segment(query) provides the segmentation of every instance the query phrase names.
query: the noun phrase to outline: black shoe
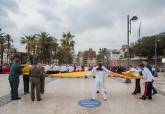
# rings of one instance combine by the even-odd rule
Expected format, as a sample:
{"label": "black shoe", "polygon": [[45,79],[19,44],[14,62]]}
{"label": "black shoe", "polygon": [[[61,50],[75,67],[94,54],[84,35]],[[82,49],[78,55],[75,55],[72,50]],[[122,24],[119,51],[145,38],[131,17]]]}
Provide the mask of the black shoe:
{"label": "black shoe", "polygon": [[147,97],[147,99],[152,100],[152,97]]}
{"label": "black shoe", "polygon": [[16,98],[12,98],[12,100],[20,100],[22,98],[18,97]]}
{"label": "black shoe", "polygon": [[22,98],[20,97],[15,98],[18,100]]}
{"label": "black shoe", "polygon": [[133,91],[132,95],[136,95],[138,93],[134,92]]}
{"label": "black shoe", "polygon": [[142,97],[144,96],[140,97],[139,99],[144,100],[146,100],[146,97]]}
{"label": "black shoe", "polygon": [[96,93],[100,93],[98,90]]}
{"label": "black shoe", "polygon": [[141,94],[141,92],[137,92],[137,94]]}

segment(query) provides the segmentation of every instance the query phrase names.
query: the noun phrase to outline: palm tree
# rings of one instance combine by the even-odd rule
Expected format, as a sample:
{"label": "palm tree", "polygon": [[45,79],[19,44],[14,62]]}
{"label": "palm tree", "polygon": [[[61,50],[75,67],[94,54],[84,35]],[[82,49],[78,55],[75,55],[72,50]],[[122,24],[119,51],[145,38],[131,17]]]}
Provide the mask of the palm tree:
{"label": "palm tree", "polygon": [[[63,55],[63,61],[65,63],[71,63],[72,62],[74,49],[75,41],[72,39],[76,36],[72,35],[69,31],[68,33],[63,33],[63,38],[59,41],[61,41],[61,47],[59,48],[63,53],[64,57]],[[62,59],[62,58],[58,58],[61,59]]]}
{"label": "palm tree", "polygon": [[[3,59],[4,53],[7,53],[7,62],[8,64],[9,52],[11,45],[12,40],[10,35],[9,34],[1,33],[0,34],[0,49],[1,61],[1,65],[3,65]],[[6,51],[7,50],[9,51]]]}
{"label": "palm tree", "polygon": [[4,49],[4,45],[6,41],[5,36],[5,34],[4,33],[0,33],[0,48],[1,62],[1,67],[3,64],[3,59]]}
{"label": "palm tree", "polygon": [[11,44],[13,41],[10,35],[8,34],[6,35],[7,45],[7,51],[6,49],[7,57],[7,63],[9,63],[9,57],[11,46]]}
{"label": "palm tree", "polygon": [[44,32],[39,33],[41,34],[37,34],[38,42],[38,50],[37,52],[39,53],[40,57],[43,61],[42,62],[46,63],[50,63],[52,59],[54,53],[55,54],[56,54],[57,46],[58,46],[57,39],[52,36],[51,37],[48,33]]}
{"label": "palm tree", "polygon": [[74,48],[75,42],[73,39],[75,36],[73,35],[69,32],[67,33],[63,33],[63,38],[61,40],[61,44],[62,46],[70,49],[70,50]]}
{"label": "palm tree", "polygon": [[21,42],[22,44],[26,44],[26,49],[29,57],[28,58],[29,61],[30,59],[31,54],[34,54],[36,47],[38,41],[36,35],[32,35],[28,36],[25,35],[24,37],[21,37]]}

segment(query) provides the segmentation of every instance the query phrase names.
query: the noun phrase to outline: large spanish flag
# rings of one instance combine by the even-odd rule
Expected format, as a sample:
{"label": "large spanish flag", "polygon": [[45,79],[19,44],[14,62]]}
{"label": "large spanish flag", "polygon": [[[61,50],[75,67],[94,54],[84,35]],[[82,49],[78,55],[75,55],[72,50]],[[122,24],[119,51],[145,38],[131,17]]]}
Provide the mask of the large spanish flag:
{"label": "large spanish flag", "polygon": [[128,72],[122,72],[122,74],[117,73],[113,72],[111,73],[112,77],[118,77],[128,79],[128,78],[135,79],[140,79],[144,77],[137,75],[130,71],[126,71]]}
{"label": "large spanish flag", "polygon": [[[73,72],[61,73],[53,74],[49,74],[48,77],[54,77],[69,78],[79,78],[91,75],[91,72],[89,71],[83,71],[79,72]],[[142,77],[143,76],[136,75],[133,73],[129,71],[125,72],[122,72],[122,74],[117,73],[113,72],[111,72],[111,76],[114,77],[118,77],[128,79],[128,78],[137,79],[141,79]]]}
{"label": "large spanish flag", "polygon": [[51,74],[47,76],[51,77],[55,77],[68,78],[79,78],[84,77],[90,74],[92,72],[88,71],[82,71],[80,72],[71,72],[63,73]]}

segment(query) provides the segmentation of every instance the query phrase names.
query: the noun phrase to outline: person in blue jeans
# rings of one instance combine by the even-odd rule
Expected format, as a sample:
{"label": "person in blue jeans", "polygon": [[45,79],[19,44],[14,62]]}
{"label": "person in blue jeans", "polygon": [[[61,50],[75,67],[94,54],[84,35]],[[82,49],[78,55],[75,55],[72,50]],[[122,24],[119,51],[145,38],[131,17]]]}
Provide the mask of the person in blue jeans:
{"label": "person in blue jeans", "polygon": [[8,80],[9,80],[10,85],[11,89],[11,93],[10,91],[11,95],[11,100],[17,100],[21,99],[18,95],[18,91],[19,83],[20,79],[19,81],[19,76],[21,75],[22,71],[22,67],[19,62],[19,59],[15,59],[13,64],[11,66]]}

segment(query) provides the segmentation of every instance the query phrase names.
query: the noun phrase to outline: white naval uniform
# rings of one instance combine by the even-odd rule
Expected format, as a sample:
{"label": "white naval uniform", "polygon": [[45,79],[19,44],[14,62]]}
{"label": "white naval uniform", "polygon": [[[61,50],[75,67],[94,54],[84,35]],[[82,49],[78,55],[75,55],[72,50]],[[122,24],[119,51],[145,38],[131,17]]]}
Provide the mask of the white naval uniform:
{"label": "white naval uniform", "polygon": [[76,71],[81,71],[82,70],[81,66],[77,66],[76,69]]}
{"label": "white naval uniform", "polygon": [[142,71],[143,77],[145,82],[151,82],[155,79],[154,78],[152,74],[148,68],[146,67],[144,67]]}
{"label": "white naval uniform", "polygon": [[60,69],[61,72],[68,72],[68,70],[69,70],[67,66],[61,66]]}
{"label": "white naval uniform", "polygon": [[73,72],[74,71],[74,67],[73,66],[69,66],[69,68],[68,66],[69,72]]}
{"label": "white naval uniform", "polygon": [[53,71],[60,71],[60,67],[55,65],[53,68]]}
{"label": "white naval uniform", "polygon": [[109,72],[105,67],[101,67],[101,70],[97,70],[98,68],[99,67],[95,67],[94,69],[93,67],[92,74],[95,75],[96,78],[95,79],[93,93],[92,99],[95,99],[97,89],[99,89],[99,90],[101,93],[104,99],[106,99],[105,89],[104,86],[104,77],[107,75],[105,74]]}
{"label": "white naval uniform", "polygon": [[84,68],[84,71],[89,71],[89,69],[86,65]]}
{"label": "white naval uniform", "polygon": [[45,65],[44,67],[44,71],[47,73],[48,70],[50,70],[50,66],[49,65]]}

